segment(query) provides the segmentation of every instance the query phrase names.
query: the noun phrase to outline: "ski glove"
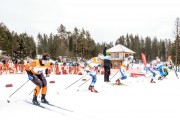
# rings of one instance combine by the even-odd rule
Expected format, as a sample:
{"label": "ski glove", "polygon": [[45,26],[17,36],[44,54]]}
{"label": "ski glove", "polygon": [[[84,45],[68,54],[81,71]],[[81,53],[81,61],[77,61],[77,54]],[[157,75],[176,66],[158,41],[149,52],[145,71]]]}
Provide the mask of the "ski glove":
{"label": "ski glove", "polygon": [[89,75],[90,71],[90,70],[86,70],[86,71]]}
{"label": "ski glove", "polygon": [[28,80],[33,80],[33,77],[29,75],[28,76]]}

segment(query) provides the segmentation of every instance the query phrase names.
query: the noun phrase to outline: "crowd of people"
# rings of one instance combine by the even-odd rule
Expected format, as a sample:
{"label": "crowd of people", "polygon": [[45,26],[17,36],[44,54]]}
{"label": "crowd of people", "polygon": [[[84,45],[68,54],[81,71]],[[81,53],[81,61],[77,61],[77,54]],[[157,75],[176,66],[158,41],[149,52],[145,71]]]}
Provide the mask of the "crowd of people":
{"label": "crowd of people", "polygon": [[[9,59],[2,59],[0,62],[0,74],[23,74],[27,73],[25,71],[25,65],[29,63],[32,60],[16,60],[16,61]],[[61,64],[57,61],[53,62],[51,62],[51,64],[48,70],[49,75],[50,74],[54,74],[58,75],[63,74],[82,74],[82,71],[83,69],[81,65],[76,65],[78,66],[65,64],[63,63]],[[99,70],[100,72],[100,67],[98,68]]]}
{"label": "crowd of people", "polygon": [[19,60],[19,61],[16,59],[11,59],[13,60],[9,59],[5,58],[7,59],[2,59],[0,63],[0,74],[4,73],[8,74],[9,73],[20,73],[18,72],[22,73],[26,73],[25,72],[24,64],[25,64],[23,59]]}

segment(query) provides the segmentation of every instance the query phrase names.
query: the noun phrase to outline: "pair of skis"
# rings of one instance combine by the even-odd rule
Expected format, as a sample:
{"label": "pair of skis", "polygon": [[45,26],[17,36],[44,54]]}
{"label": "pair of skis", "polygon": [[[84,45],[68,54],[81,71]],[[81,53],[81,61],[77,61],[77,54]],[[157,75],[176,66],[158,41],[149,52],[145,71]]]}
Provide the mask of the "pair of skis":
{"label": "pair of skis", "polygon": [[38,107],[51,111],[53,111],[53,110],[42,105],[35,105],[31,102],[25,100],[22,102],[25,102]]}
{"label": "pair of skis", "polygon": [[[57,108],[61,110],[63,110],[69,112],[74,112],[74,111],[61,107],[50,103],[46,104],[47,103],[42,103],[39,105],[34,105],[32,102],[25,100],[22,101],[27,103],[41,108],[44,109],[54,112],[59,112],[57,111],[56,111],[48,107],[46,107],[46,105],[49,106]],[[42,104],[43,104],[43,105],[42,106]]]}
{"label": "pair of skis", "polygon": [[115,83],[111,83],[111,85],[116,86],[127,86],[127,85],[123,83],[119,84]]}

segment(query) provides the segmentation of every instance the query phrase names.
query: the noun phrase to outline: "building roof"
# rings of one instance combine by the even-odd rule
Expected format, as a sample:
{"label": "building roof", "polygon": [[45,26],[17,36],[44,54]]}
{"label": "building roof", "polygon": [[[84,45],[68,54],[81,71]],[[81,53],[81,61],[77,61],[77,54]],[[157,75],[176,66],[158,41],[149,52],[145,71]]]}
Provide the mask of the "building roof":
{"label": "building roof", "polygon": [[134,54],[135,52],[124,46],[120,44],[117,45],[107,50],[106,52],[113,53],[122,53],[120,52],[124,53],[128,53],[132,54],[130,53]]}

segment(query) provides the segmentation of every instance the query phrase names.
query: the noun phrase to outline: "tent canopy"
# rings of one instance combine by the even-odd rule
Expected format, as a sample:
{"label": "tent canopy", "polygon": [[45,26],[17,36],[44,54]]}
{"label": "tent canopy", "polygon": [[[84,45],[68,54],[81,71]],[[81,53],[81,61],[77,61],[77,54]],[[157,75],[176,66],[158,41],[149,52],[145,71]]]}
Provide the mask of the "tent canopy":
{"label": "tent canopy", "polygon": [[117,45],[107,50],[106,52],[113,53],[125,53],[134,54],[135,52],[124,46],[120,44]]}

